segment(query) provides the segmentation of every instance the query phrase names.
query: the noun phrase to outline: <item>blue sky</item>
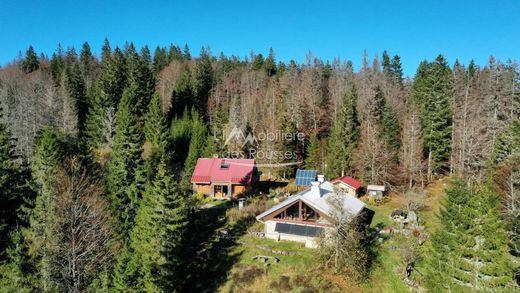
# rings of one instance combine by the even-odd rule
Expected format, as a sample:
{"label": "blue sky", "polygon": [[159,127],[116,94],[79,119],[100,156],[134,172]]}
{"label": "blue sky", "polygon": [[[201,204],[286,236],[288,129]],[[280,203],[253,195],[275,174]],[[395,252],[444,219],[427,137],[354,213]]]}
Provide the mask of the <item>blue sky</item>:
{"label": "blue sky", "polygon": [[481,0],[465,1],[456,0],[420,1],[367,0],[349,1],[262,0],[248,1],[215,0],[211,1],[134,1],[130,0],[112,1],[92,1],[38,0],[28,1],[0,0],[0,64],[6,64],[32,44],[36,50],[50,55],[60,42],[63,47],[72,46],[79,48],[84,41],[88,41],[95,53],[99,53],[103,39],[107,37],[113,46],[123,44],[126,40],[132,41],[138,46],[146,44],[153,48],[157,45],[166,46],[173,42],[181,45],[188,43],[193,53],[197,54],[202,46],[210,46],[214,54],[222,52],[244,57],[252,51],[267,53],[270,46],[274,48],[277,59],[286,61],[292,59],[303,62],[309,49],[316,56],[331,60],[335,56],[353,61],[356,68],[360,66],[363,49],[371,56],[382,53],[384,49],[401,56],[406,75],[413,75],[419,62],[424,59],[433,59],[440,53],[444,54],[452,64],[456,58],[466,63],[473,57],[478,64],[485,64],[490,54],[504,61],[508,59],[520,60],[520,0],[486,1]]}

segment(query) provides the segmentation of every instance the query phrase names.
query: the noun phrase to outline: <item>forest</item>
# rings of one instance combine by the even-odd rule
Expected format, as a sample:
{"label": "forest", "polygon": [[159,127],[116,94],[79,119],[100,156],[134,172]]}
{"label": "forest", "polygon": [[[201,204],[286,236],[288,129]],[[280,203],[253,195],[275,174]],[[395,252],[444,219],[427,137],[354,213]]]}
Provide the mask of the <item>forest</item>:
{"label": "forest", "polygon": [[243,150],[243,144],[224,143],[225,138],[235,127],[246,133],[276,132],[297,133],[305,136],[303,140],[263,140],[254,142],[256,151],[292,153],[295,157],[271,156],[255,157],[256,163],[266,166],[261,170],[263,180],[275,181],[293,178],[296,168],[315,169],[330,179],[344,175],[356,176],[365,184],[382,184],[397,194],[410,194],[441,178],[450,178],[441,212],[436,216],[439,222],[417,260],[423,264],[424,286],[430,292],[455,291],[513,291],[520,276],[520,72],[517,62],[496,60],[492,55],[484,66],[469,60],[447,60],[442,55],[419,63],[414,77],[404,77],[400,56],[385,51],[373,58],[364,53],[359,70],[355,70],[352,62],[336,59],[326,62],[308,52],[305,63],[277,61],[274,49],[264,54],[251,52],[247,58],[212,53],[210,48],[202,48],[198,56],[192,55],[188,46],[156,47],[152,53],[148,46],[137,48],[131,43],[115,48],[106,39],[98,58],[86,41],[80,49],[58,47],[51,56],[39,53],[32,46],[12,62],[0,68],[0,291],[5,292],[188,292],[195,281],[187,277],[196,267],[192,260],[201,200],[191,192],[191,175],[198,159]]}

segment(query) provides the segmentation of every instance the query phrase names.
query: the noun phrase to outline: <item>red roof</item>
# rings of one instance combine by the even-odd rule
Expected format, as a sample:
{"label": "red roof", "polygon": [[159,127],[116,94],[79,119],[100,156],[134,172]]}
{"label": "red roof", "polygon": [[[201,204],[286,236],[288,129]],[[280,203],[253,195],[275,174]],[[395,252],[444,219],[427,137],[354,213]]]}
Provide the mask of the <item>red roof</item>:
{"label": "red roof", "polygon": [[252,159],[232,159],[210,158],[198,158],[191,180],[192,183],[206,183],[208,184],[213,182],[239,184],[250,184],[252,180],[253,176],[255,161]]}
{"label": "red roof", "polygon": [[348,176],[344,176],[335,179],[330,182],[333,183],[333,184],[341,181],[342,182],[348,185],[357,190],[358,189],[363,185],[357,180],[352,177]]}

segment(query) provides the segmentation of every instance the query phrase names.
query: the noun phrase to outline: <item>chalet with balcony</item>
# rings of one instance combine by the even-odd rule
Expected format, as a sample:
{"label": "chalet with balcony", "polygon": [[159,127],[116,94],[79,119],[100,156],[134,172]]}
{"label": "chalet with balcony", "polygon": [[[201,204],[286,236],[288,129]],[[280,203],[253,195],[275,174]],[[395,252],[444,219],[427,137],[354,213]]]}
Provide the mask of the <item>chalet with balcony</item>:
{"label": "chalet with balcony", "polygon": [[359,216],[365,208],[365,204],[360,200],[355,197],[343,192],[336,194],[336,190],[333,183],[327,181],[323,182],[318,182],[314,181],[310,188],[291,196],[284,201],[274,206],[256,217],[257,220],[265,224],[265,237],[277,240],[285,240],[301,242],[305,243],[307,247],[316,247],[316,238],[329,227],[333,226],[333,220],[331,216],[332,209],[329,198],[335,195],[339,195],[342,201],[344,211],[352,215],[352,218]]}

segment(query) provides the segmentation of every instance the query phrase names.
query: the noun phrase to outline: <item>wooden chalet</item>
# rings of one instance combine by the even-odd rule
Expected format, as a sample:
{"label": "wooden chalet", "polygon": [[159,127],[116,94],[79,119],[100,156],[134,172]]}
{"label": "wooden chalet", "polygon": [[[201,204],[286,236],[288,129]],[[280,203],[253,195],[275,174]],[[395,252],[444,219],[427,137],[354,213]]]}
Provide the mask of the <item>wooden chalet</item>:
{"label": "wooden chalet", "polygon": [[[327,199],[331,196],[335,194],[334,185],[330,182],[325,182],[313,182],[310,188],[291,196],[284,201],[274,206],[256,217],[257,220],[265,223],[265,237],[277,240],[285,240],[303,242],[309,247],[315,247],[316,243],[316,237],[333,224],[330,214],[331,212],[331,207]],[[351,214],[353,218],[359,215],[365,207],[364,203],[355,197],[348,194],[343,194],[343,203],[345,211]]]}
{"label": "wooden chalet", "polygon": [[256,174],[255,161],[252,159],[233,159],[211,158],[199,158],[191,178],[192,187],[195,192],[204,194],[206,196],[218,198],[228,198],[235,197],[248,190],[255,182]]}

